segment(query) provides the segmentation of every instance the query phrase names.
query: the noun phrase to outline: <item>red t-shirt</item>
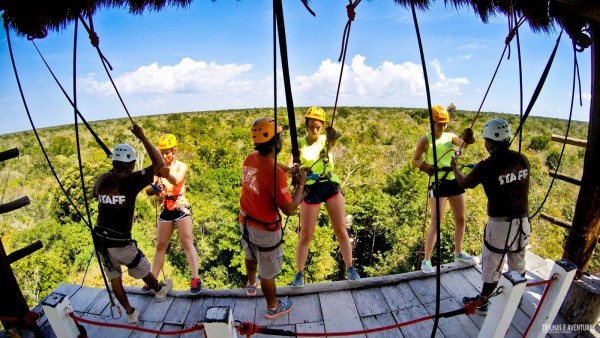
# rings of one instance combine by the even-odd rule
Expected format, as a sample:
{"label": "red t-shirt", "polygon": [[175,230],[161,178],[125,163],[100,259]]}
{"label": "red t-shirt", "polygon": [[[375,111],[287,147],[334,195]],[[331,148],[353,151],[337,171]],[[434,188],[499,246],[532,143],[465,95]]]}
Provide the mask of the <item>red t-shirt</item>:
{"label": "red t-shirt", "polygon": [[[276,196],[274,196],[274,161],[254,151],[245,159],[243,164],[242,191],[240,201],[240,210],[252,218],[262,222],[273,223],[277,221],[279,216],[277,205],[283,205],[291,202],[292,200],[289,190],[285,173],[281,168],[277,167],[276,172]],[[264,226],[248,220],[247,225],[259,227]]]}

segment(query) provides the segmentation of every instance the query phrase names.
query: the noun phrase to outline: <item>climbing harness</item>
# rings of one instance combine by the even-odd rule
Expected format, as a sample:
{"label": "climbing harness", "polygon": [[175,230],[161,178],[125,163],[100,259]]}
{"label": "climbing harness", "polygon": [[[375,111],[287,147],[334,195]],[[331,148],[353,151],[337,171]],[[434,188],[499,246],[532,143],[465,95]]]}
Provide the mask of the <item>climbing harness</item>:
{"label": "climbing harness", "polygon": [[[242,238],[251,246],[256,247],[258,251],[263,252],[268,252],[272,251],[276,249],[284,243],[284,227],[280,227],[281,222],[282,220],[281,215],[278,214],[278,219],[273,222],[264,222],[256,219],[250,216],[244,212],[240,211],[240,215],[243,219],[243,229]],[[266,247],[260,246],[256,244],[251,241],[248,229],[247,221],[251,221],[253,223],[261,225],[260,229],[261,228],[267,230],[265,231],[274,232],[280,230],[281,232],[281,237],[280,241],[272,246]],[[253,250],[250,250],[254,259],[256,259]]]}

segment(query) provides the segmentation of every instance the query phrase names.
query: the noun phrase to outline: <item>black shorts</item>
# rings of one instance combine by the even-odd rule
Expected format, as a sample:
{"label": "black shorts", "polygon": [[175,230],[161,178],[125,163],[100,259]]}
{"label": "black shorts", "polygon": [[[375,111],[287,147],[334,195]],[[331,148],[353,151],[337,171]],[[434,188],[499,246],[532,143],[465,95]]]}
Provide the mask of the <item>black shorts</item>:
{"label": "black shorts", "polygon": [[187,205],[181,205],[176,207],[172,210],[168,210],[167,208],[163,208],[161,213],[159,216],[159,221],[164,222],[174,222],[178,221],[187,217],[191,217],[191,206]]}
{"label": "black shorts", "polygon": [[[439,189],[440,192],[439,197],[450,197],[460,195],[466,192],[461,188],[455,180],[447,180],[443,179],[440,180]],[[429,191],[428,195],[431,199],[437,197],[435,190],[435,183],[431,183],[429,187]]]}
{"label": "black shorts", "polygon": [[328,181],[321,181],[305,186],[305,190],[309,193],[304,199],[304,203],[311,205],[317,205],[323,202],[326,202],[339,194],[343,194],[343,192],[341,191],[339,183]]}

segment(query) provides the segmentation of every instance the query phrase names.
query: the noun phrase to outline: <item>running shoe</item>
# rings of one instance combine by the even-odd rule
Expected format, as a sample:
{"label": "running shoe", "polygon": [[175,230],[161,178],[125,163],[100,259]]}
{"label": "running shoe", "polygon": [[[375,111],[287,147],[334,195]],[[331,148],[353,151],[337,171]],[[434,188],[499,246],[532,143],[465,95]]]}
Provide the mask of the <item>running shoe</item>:
{"label": "running shoe", "polygon": [[290,300],[279,300],[278,303],[277,307],[273,309],[269,308],[268,307],[265,316],[270,319],[273,319],[281,315],[285,314],[289,312],[293,309],[293,302]]}

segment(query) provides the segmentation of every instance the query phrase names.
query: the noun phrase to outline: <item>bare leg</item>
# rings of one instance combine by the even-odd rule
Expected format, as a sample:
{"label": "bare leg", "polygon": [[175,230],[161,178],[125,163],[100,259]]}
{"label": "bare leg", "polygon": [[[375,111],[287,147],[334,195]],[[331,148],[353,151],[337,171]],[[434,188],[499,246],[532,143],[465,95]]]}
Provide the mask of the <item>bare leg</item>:
{"label": "bare leg", "polygon": [[454,238],[455,246],[455,254],[459,255],[462,251],[462,244],[465,232],[466,224],[465,216],[466,210],[465,194],[449,197],[449,202],[452,212],[455,224]]}
{"label": "bare leg", "polygon": [[[425,244],[425,260],[430,260],[431,256],[437,237],[437,217],[436,198],[429,198],[430,207],[431,211],[431,215],[430,226],[426,237]],[[439,197],[440,211],[440,223],[444,222],[443,221],[445,206],[447,199],[446,197]]]}
{"label": "bare leg", "polygon": [[339,244],[341,253],[345,264],[345,268],[347,269],[352,266],[352,249],[350,239],[346,228],[345,211],[345,202],[344,197],[341,193],[326,202],[326,208],[334,231]]}
{"label": "bare leg", "polygon": [[308,255],[310,241],[312,240],[314,233],[318,215],[320,209],[320,205],[309,205],[305,203],[301,203],[300,208],[300,215],[301,227],[298,244],[296,248],[296,263],[297,271],[302,272],[304,271],[305,265]]}
{"label": "bare leg", "polygon": [[198,278],[198,258],[196,249],[194,245],[193,238],[193,225],[191,217],[187,217],[176,222],[180,239],[185,253],[187,262],[191,270],[192,276],[194,278]]}
{"label": "bare leg", "polygon": [[267,279],[261,278],[261,289],[266,299],[267,307],[271,308],[275,308],[278,304],[276,297],[276,286],[275,279]]}
{"label": "bare leg", "polygon": [[150,272],[150,273],[143,278],[142,279],[146,284],[156,292],[160,291],[162,288],[162,287],[155,276]]}
{"label": "bare leg", "polygon": [[257,262],[254,260],[245,259],[245,264],[248,281],[249,284],[251,285],[255,284],[256,280]]}
{"label": "bare leg", "polygon": [[154,276],[159,276],[160,271],[163,267],[167,248],[169,241],[174,229],[174,224],[171,222],[158,222],[156,235],[157,245],[152,264],[151,271]]}
{"label": "bare leg", "polygon": [[113,292],[115,296],[119,302],[123,307],[125,309],[126,313],[131,314],[134,310],[134,309],[130,304],[128,300],[127,296],[122,284],[122,279],[121,277],[117,277],[113,279],[112,278],[111,283]]}

